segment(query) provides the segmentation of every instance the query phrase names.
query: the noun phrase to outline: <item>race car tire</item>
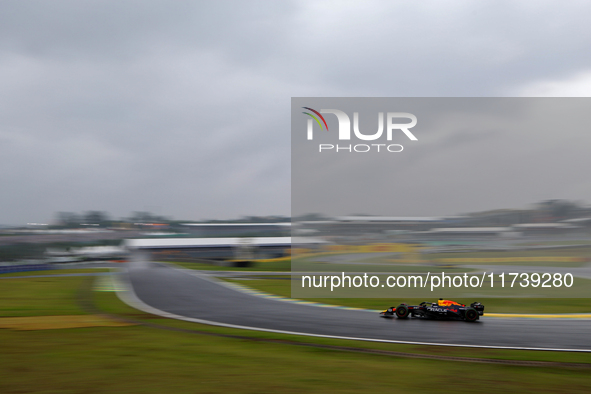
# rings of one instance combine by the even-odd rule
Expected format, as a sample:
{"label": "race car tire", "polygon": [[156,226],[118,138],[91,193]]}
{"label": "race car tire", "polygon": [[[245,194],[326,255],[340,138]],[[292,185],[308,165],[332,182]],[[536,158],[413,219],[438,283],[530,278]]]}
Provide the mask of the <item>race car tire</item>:
{"label": "race car tire", "polygon": [[407,318],[409,315],[409,310],[407,306],[405,305],[399,305],[396,309],[396,316],[401,319]]}
{"label": "race car tire", "polygon": [[466,310],[464,318],[465,318],[465,321],[469,322],[473,322],[477,320],[478,320],[479,316],[478,312],[474,309],[472,308],[470,308]]}

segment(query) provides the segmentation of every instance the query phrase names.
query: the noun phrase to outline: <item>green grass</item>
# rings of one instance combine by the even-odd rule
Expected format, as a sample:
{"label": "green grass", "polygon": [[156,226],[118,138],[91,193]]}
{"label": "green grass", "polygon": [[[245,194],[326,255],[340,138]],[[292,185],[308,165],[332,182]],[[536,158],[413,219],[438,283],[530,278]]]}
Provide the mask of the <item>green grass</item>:
{"label": "green grass", "polygon": [[450,273],[458,273],[471,272],[474,270],[454,266],[456,264],[447,264],[435,263],[431,265],[427,264],[397,264],[393,263],[383,264],[345,264],[333,263],[311,262],[302,261],[295,266],[293,271],[302,272],[327,272],[327,271],[340,273],[343,272],[365,272],[369,273],[376,272],[405,273],[428,273],[426,272],[437,273],[443,272]]}
{"label": "green grass", "polygon": [[[1,393],[217,393],[319,393],[336,392],[345,393],[402,391],[407,392],[432,392],[434,386],[416,383],[424,380],[427,373],[439,392],[504,392],[588,392],[591,388],[588,371],[560,370],[549,368],[517,367],[407,359],[340,352],[328,350],[210,337],[156,330],[143,327],[107,328],[93,328],[65,330],[3,333],[3,357],[0,363],[3,373],[0,385]],[[458,386],[458,378],[469,376],[461,382]]]}
{"label": "green grass", "polygon": [[0,279],[7,277],[23,276],[44,275],[55,275],[79,273],[86,273],[107,272],[110,270],[106,268],[86,268],[82,269],[55,269],[35,271],[16,272],[6,273],[0,274]]}
{"label": "green grass", "polygon": [[[591,298],[493,298],[461,299],[455,301],[468,304],[477,300],[486,306],[485,313],[591,313]],[[306,298],[307,301],[370,309],[385,309],[399,303],[417,304],[423,301],[435,301],[435,298],[424,297],[420,298],[392,299],[388,298]],[[285,297],[291,297],[291,281],[284,279],[255,279],[245,280],[225,279],[228,281],[238,283],[258,290]]]}
{"label": "green grass", "polygon": [[[591,378],[588,370],[540,367],[525,367],[417,359],[345,352],[333,350],[201,335],[157,329],[143,326],[121,327],[34,331],[0,330],[2,353],[0,360],[0,392],[4,394],[19,393],[196,393],[230,392],[235,393],[285,393],[432,392],[435,388],[439,392],[590,392]],[[528,352],[363,343],[234,330],[160,318],[137,311],[120,302],[114,293],[96,291],[94,295],[97,306],[109,312],[172,327],[204,330],[217,333],[235,334],[256,338],[269,338],[410,352],[459,356],[579,362],[591,363],[591,354]],[[31,294],[27,301],[19,304],[30,315],[37,314],[35,304],[43,301],[43,313],[64,314],[76,309],[76,289],[81,285],[90,286],[90,278],[76,277],[71,278],[57,277],[41,282],[31,279],[0,280],[0,292],[3,296],[16,290],[9,282],[19,282],[20,294]],[[0,312],[16,306],[13,297],[0,303]],[[437,385],[425,384],[426,376]]]}
{"label": "green grass", "polygon": [[[524,242],[519,244],[522,245],[526,245],[524,246],[534,245],[557,246],[565,246],[590,245],[591,241],[587,240],[577,240],[573,241],[554,241],[532,242]],[[586,236],[589,237],[589,234]]]}
{"label": "green grass", "polygon": [[[519,258],[524,257],[578,257],[591,259],[591,247],[579,247],[575,248],[536,249],[530,250],[500,251],[465,252],[461,253],[442,253],[424,254],[423,256],[427,261],[436,262],[441,259],[468,258],[506,258],[515,257]],[[457,264],[480,265],[521,265],[544,266],[561,266],[576,267],[588,265],[589,261],[577,262],[522,262],[518,261],[512,262],[497,262],[493,263],[473,261],[468,263],[454,263]]]}
{"label": "green grass", "polygon": [[[50,316],[55,315],[76,315],[84,313],[74,301],[81,282],[87,278],[79,277],[63,277],[59,278],[43,277],[31,278],[0,279],[0,317]],[[59,274],[64,273],[95,273],[98,269],[76,269],[74,270],[62,270],[40,271],[22,272],[12,276],[43,275],[47,273]],[[102,272],[110,270],[102,268]]]}
{"label": "green grass", "polygon": [[[339,264],[311,262],[304,260],[300,260],[297,264],[297,271],[329,271],[339,272],[343,271],[348,272],[402,272],[406,273],[447,272],[451,273],[458,272],[472,272],[463,268],[458,268],[448,265],[444,266],[440,264],[436,266],[405,264]],[[217,266],[203,263],[183,262],[168,262],[184,268],[199,270],[228,271],[261,271],[284,272],[290,272],[292,268],[290,261],[281,261],[279,262],[254,262],[253,266],[244,268]]]}
{"label": "green grass", "polygon": [[[579,257],[591,259],[591,247],[542,249],[535,250],[495,251],[421,254],[423,264],[398,264],[389,256],[372,257],[366,253],[360,254],[360,264],[328,263],[338,255],[332,254],[297,257],[293,259],[294,267],[299,271],[369,272],[428,272],[436,273],[443,272],[454,273],[471,271],[460,267],[467,265],[527,266],[550,267],[580,267],[590,264],[589,261],[571,262],[554,262],[550,261],[534,262],[513,261],[499,262],[477,262],[477,258],[546,257]],[[247,268],[223,267],[199,263],[176,262],[175,264],[186,268],[203,270],[238,271],[291,271],[291,261],[279,261],[277,262],[255,262],[253,266]],[[441,259],[455,259],[453,258],[470,259],[476,260],[461,263],[453,262],[442,262]]]}
{"label": "green grass", "polygon": [[48,278],[6,279],[0,281],[0,292],[1,296],[0,311],[0,317],[48,316],[55,315],[76,315],[84,313],[74,301],[76,293],[84,277],[66,277],[54,278],[46,277]]}
{"label": "green grass", "polygon": [[506,270],[510,270],[511,265],[512,266],[539,267],[549,269],[546,267],[574,267],[576,268],[585,266],[589,264],[589,262],[549,262],[545,261],[537,262],[522,262],[518,261],[510,262],[496,262],[492,263],[488,262],[475,262],[473,261],[468,263],[445,263],[451,266],[462,266],[467,265],[474,266],[478,265],[485,266],[507,266]]}
{"label": "green grass", "polygon": [[239,268],[237,267],[230,267],[218,266],[210,264],[189,262],[169,262],[171,263],[184,268],[200,270],[229,271],[282,271],[289,272],[291,269],[291,261],[280,261],[278,262],[254,262],[254,265],[250,267]]}

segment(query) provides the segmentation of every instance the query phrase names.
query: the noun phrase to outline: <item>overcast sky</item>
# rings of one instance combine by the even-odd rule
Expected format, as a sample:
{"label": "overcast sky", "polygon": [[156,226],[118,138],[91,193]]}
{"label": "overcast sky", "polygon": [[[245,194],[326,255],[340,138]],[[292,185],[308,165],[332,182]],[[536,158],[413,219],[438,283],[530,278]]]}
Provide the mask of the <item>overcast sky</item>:
{"label": "overcast sky", "polygon": [[[335,97],[588,96],[591,88],[591,32],[588,21],[591,3],[584,1],[417,1],[86,1],[2,1],[0,11],[0,224],[53,221],[56,211],[105,210],[115,217],[127,216],[133,210],[146,210],[178,219],[236,218],[245,215],[290,215],[290,97]],[[461,201],[455,205],[448,199],[445,203],[429,202],[429,214],[453,214],[464,211]],[[506,206],[545,198],[534,191],[515,200],[502,200]],[[580,192],[579,200],[591,201],[588,189],[572,187]],[[419,198],[410,211],[420,212],[425,200]],[[490,208],[501,208],[491,199]],[[552,197],[563,198],[559,190]]]}
{"label": "overcast sky", "polygon": [[[292,105],[292,215],[297,216],[313,212],[328,216],[363,214],[386,216],[443,216],[495,209],[529,207],[532,203],[557,198],[578,201],[591,195],[591,185],[589,181],[591,134],[591,98],[406,98],[294,98]],[[369,137],[378,131],[378,113],[405,112],[415,115],[418,123],[409,129],[417,140],[411,140],[400,130],[391,131],[391,141],[384,130],[381,137],[371,141],[358,139],[353,131],[349,140],[338,139],[343,127],[331,113],[324,114],[328,130],[313,127],[313,139],[308,139],[306,123],[313,120],[302,113],[302,107],[321,109],[338,109],[354,120],[357,111],[360,132]],[[409,124],[408,119],[395,119],[394,123]]]}

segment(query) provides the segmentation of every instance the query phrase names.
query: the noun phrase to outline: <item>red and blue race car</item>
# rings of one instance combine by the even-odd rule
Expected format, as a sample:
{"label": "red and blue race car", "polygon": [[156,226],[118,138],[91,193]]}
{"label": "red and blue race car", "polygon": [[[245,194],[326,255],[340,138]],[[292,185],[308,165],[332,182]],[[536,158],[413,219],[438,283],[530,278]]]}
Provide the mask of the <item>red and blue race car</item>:
{"label": "red and blue race car", "polygon": [[468,306],[449,300],[440,299],[436,302],[423,302],[418,305],[414,306],[403,303],[396,307],[391,307],[380,313],[381,317],[388,318],[392,318],[395,316],[402,319],[410,317],[433,319],[449,319],[462,320],[470,322],[477,321],[484,312],[484,305],[478,302],[474,302]]}

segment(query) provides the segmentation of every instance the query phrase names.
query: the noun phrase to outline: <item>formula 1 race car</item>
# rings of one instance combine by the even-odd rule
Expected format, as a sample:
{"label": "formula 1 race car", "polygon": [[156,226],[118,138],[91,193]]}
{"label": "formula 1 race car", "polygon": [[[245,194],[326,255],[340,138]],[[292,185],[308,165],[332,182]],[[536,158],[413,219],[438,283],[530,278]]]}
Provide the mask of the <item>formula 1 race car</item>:
{"label": "formula 1 race car", "polygon": [[481,303],[475,302],[468,306],[453,301],[440,299],[435,303],[427,302],[423,302],[416,306],[411,306],[403,303],[396,307],[391,307],[380,313],[381,317],[388,318],[392,318],[395,316],[402,319],[407,318],[410,316],[414,317],[432,319],[449,319],[464,320],[469,322],[473,322],[477,320],[483,315],[484,307]]}

